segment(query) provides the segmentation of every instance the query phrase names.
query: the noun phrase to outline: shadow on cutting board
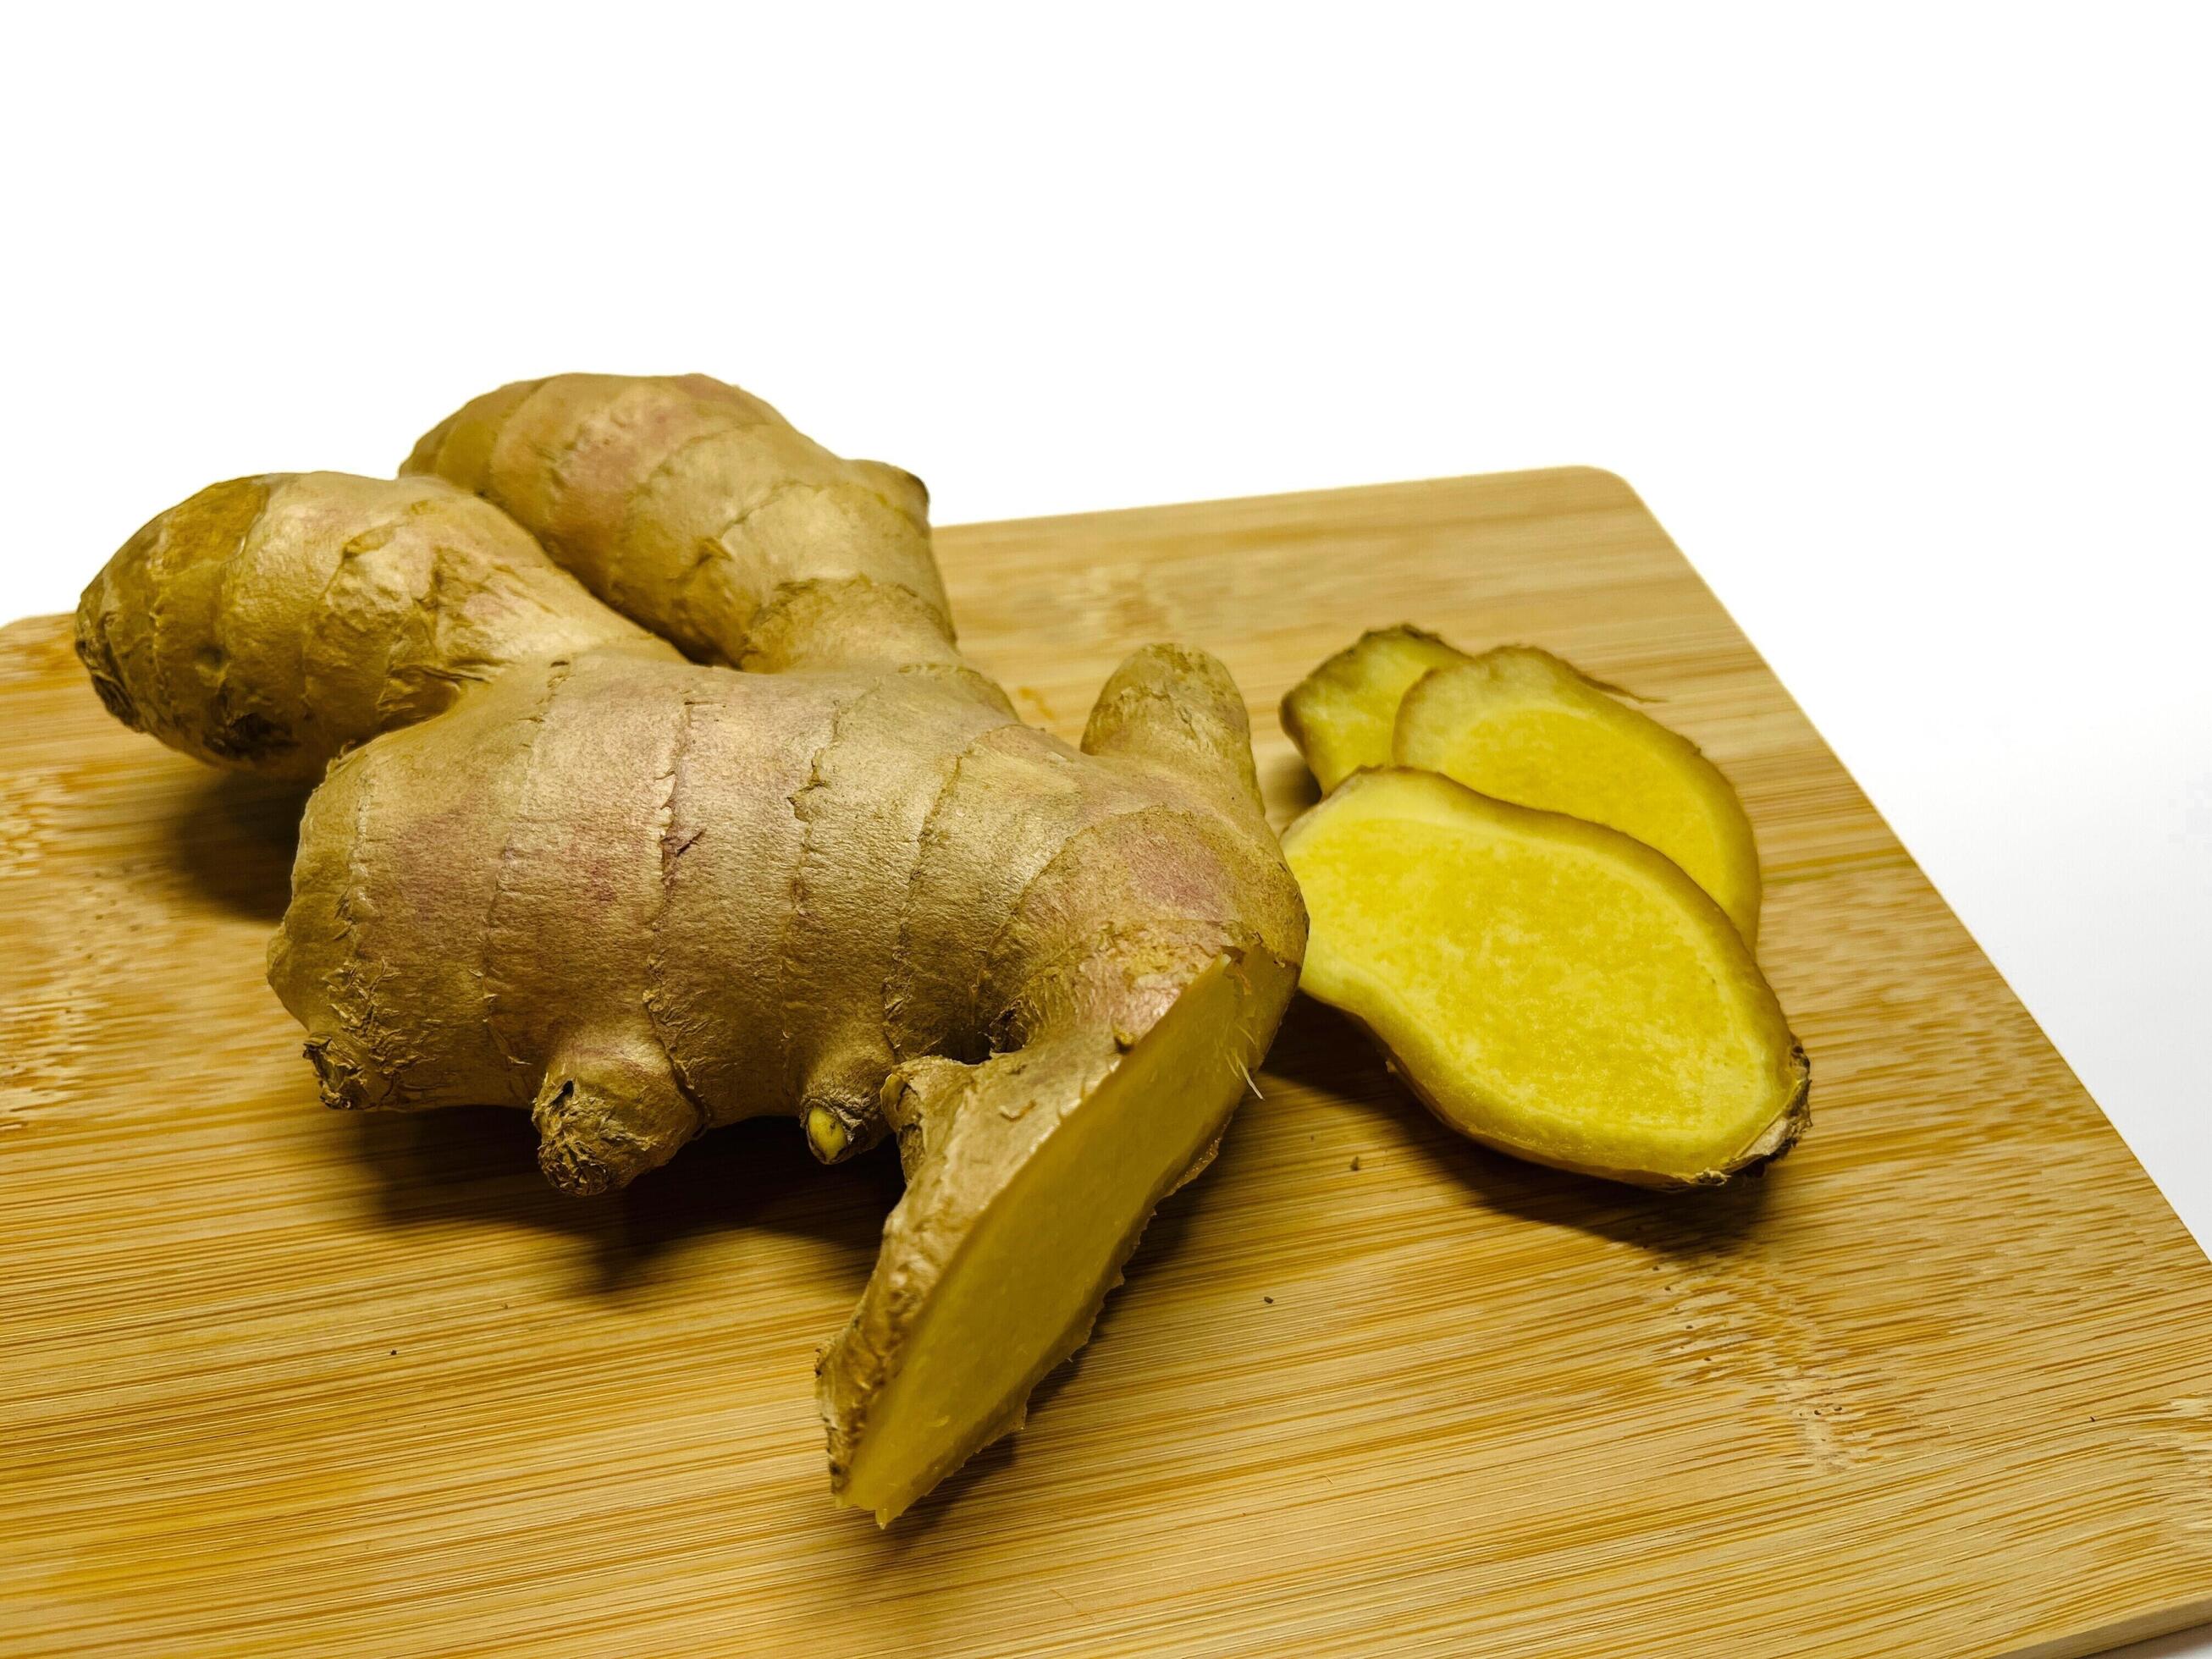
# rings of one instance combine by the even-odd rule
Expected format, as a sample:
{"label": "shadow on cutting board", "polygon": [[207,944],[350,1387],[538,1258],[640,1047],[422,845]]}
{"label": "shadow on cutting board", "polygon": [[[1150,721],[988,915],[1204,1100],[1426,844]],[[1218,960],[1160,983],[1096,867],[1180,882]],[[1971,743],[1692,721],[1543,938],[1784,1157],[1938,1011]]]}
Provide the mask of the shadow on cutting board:
{"label": "shadow on cutting board", "polygon": [[[536,1167],[534,1133],[525,1112],[483,1108],[343,1115],[354,1152],[374,1180],[380,1219],[396,1227],[447,1223],[524,1225],[556,1231],[588,1245],[594,1293],[618,1298],[650,1275],[656,1257],[686,1241],[712,1233],[765,1231],[802,1234],[833,1249],[838,1301],[856,1298],[875,1262],[884,1216],[903,1189],[895,1149],[889,1141],[852,1162],[825,1170],[812,1158],[793,1120],[779,1116],[751,1120],[711,1132],[622,1191],[580,1200],[550,1189]],[[963,1494],[1008,1471],[1022,1455],[1022,1436],[1008,1435],[973,1455],[873,1544],[893,1558],[925,1540],[942,1519],[958,1511]],[[1138,1284],[1181,1250],[1206,1184],[1200,1181],[1171,1195],[1155,1215],[1125,1273]],[[1051,1412],[1057,1395],[1079,1376],[1085,1358],[1110,1342],[1132,1300],[1120,1293],[1109,1297],[1086,1345],[1047,1375],[1030,1396],[1030,1418]]]}
{"label": "shadow on cutting board", "polygon": [[186,795],[165,828],[178,866],[187,872],[196,895],[223,911],[276,927],[289,902],[290,876],[308,785],[210,770]]}
{"label": "shadow on cutting board", "polygon": [[[334,1115],[332,1127],[364,1171],[372,1213],[382,1224],[401,1227],[450,1221],[525,1227],[574,1238],[587,1247],[589,1290],[617,1296],[649,1275],[656,1258],[672,1247],[703,1235],[755,1229],[809,1237],[827,1243],[856,1292],[874,1260],[884,1217],[902,1188],[895,1152],[889,1145],[835,1170],[819,1167],[789,1118],[762,1119],[710,1133],[623,1191],[582,1200],[553,1191],[537,1167],[535,1133],[525,1111],[492,1107]],[[207,772],[179,790],[163,830],[190,901],[276,930],[289,902],[290,874],[307,787],[239,774]],[[303,1097],[313,1099],[304,1065],[299,1073]]]}
{"label": "shadow on cutting board", "polygon": [[396,1227],[454,1221],[526,1226],[564,1235],[588,1246],[594,1291],[617,1297],[648,1276],[657,1258],[674,1246],[706,1234],[757,1231],[805,1236],[830,1247],[855,1296],[875,1258],[884,1216],[902,1188],[896,1154],[890,1144],[832,1170],[818,1165],[791,1118],[758,1118],[710,1132],[624,1189],[585,1199],[560,1193],[547,1184],[536,1163],[536,1133],[525,1111],[489,1107],[359,1114],[351,1120],[353,1152],[373,1176],[380,1218]]}
{"label": "shadow on cutting board", "polygon": [[1716,1190],[1669,1193],[1651,1191],[1520,1162],[1448,1130],[1385,1066],[1377,1049],[1354,1022],[1302,995],[1294,1003],[1264,1068],[1267,1073],[1327,1097],[1344,1109],[1376,1118],[1381,1132],[1405,1145],[1411,1153],[1463,1184],[1488,1208],[1543,1224],[1568,1227],[1670,1256],[1724,1256],[1750,1247],[1776,1180],[1787,1179],[1787,1159],[1777,1165],[1777,1174],[1740,1179]]}
{"label": "shadow on cutting board", "polygon": [[[847,1164],[825,1170],[810,1155],[793,1120],[769,1116],[714,1130],[625,1189],[584,1200],[554,1191],[538,1170],[535,1133],[526,1113],[503,1107],[320,1115],[356,1174],[348,1181],[372,1224],[396,1230],[451,1225],[534,1231],[574,1243],[583,1263],[580,1290],[617,1300],[651,1279],[660,1260],[688,1243],[720,1235],[768,1234],[804,1237],[827,1249],[837,1300],[856,1298],[876,1260],[884,1217],[903,1189],[895,1148],[890,1141]],[[164,834],[188,901],[275,931],[289,902],[290,874],[307,787],[235,774],[208,772],[183,783],[170,799]],[[927,1537],[940,1517],[958,1511],[962,1494],[1004,1474],[1020,1456],[1020,1437],[1009,1435],[985,1449],[916,1506],[882,1547],[893,1553]],[[1164,1204],[1127,1270],[1138,1278],[1178,1251],[1194,1213],[1193,1188]],[[1076,1376],[1087,1346],[1054,1369],[1031,1395],[1030,1413],[1044,1413]],[[1093,1337],[1109,1339],[1127,1298],[1109,1297]],[[303,1064],[297,1101],[286,1112],[318,1112]]]}

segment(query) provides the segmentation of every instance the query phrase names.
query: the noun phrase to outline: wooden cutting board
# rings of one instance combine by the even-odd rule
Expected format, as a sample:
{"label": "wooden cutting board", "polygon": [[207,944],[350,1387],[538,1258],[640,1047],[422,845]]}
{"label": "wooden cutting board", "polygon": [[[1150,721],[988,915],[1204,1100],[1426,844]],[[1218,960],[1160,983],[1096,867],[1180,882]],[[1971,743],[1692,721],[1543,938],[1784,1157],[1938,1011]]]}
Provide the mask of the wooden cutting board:
{"label": "wooden cutting board", "polygon": [[1762,955],[1814,1061],[1814,1132],[1769,1177],[1717,1195],[1653,1196],[1512,1164],[1450,1137],[1410,1103],[1345,1024],[1301,1002],[1212,1170],[1163,1211],[1086,1352],[1043,1389],[1030,1423],[888,1532],[828,1502],[810,1366],[860,1291],[897,1178],[891,1158],[817,1171],[782,1121],[720,1133],[625,1194],[580,1202],[544,1187],[520,1115],[345,1115],[318,1109],[294,1028],[261,981],[262,949],[284,901],[295,795],[202,771],[104,717],[52,617],[0,633],[0,1645],[9,1653],[1522,1656],[2067,1656],[2212,1617],[2212,1271],[2103,1117],[1826,748],[1628,488],[1606,473],[1564,471],[962,528],[939,538],[966,641],[1036,720],[1073,737],[1113,661],[1144,641],[1188,639],[1224,656],[1249,696],[1262,772],[1279,823],[1309,788],[1273,713],[1288,684],[1363,628],[1413,618],[1473,647],[1532,641],[1646,694],[1735,779],[1757,824],[1769,884]]}

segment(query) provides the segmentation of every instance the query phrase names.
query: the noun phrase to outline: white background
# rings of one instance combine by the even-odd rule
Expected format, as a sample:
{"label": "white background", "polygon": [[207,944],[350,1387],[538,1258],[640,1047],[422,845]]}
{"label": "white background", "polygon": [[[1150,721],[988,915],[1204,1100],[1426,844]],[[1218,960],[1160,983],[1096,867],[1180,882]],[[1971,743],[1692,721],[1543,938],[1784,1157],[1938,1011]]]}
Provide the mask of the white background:
{"label": "white background", "polygon": [[757,17],[623,3],[580,9],[60,8],[10,27],[0,94],[6,237],[0,617],[65,608],[107,553],[151,513],[217,477],[313,466],[387,472],[421,426],[479,390],[550,369],[707,370],[742,380],[840,450],[893,458],[930,480],[940,522],[1576,462],[1624,473],[1684,546],[2069,1059],[2203,1242],[2212,1237],[2212,1110],[2203,1060],[2212,992],[2212,672],[2208,662],[2208,156],[2205,12],[2118,7],[1513,8],[1510,13],[1134,6],[945,15],[928,7]]}

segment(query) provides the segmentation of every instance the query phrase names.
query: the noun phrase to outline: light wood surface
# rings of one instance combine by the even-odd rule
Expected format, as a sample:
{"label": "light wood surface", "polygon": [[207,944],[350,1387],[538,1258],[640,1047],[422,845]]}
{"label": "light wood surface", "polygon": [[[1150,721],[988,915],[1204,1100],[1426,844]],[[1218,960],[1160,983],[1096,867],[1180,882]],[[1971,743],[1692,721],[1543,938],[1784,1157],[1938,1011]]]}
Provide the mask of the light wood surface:
{"label": "light wood surface", "polygon": [[1481,1656],[2069,1656],[2212,1616],[2212,1268],[1955,919],[1630,490],[1607,474],[1572,470],[957,529],[939,539],[965,641],[1036,719],[1072,736],[1117,656],[1158,637],[1216,650],[1244,686],[1279,823],[1305,787],[1273,709],[1286,684],[1364,627],[1414,619],[1472,647],[1526,640],[1647,694],[1737,782],[1758,829],[1769,886],[1761,956],[1814,1060],[1814,1131],[1768,1179],[1717,1195],[1653,1196],[1512,1164],[1453,1139],[1412,1103],[1340,1021],[1301,1002],[1212,1170],[1163,1211],[1086,1352],[1044,1389],[1030,1423],[888,1532],[828,1503],[810,1365],[860,1290],[897,1176],[889,1157],[820,1172],[783,1120],[721,1132],[623,1194],[580,1202],[544,1188],[520,1114],[327,1114],[260,966],[284,893],[295,796],[202,771],[104,717],[51,618],[0,633],[0,1648],[8,1653]]}

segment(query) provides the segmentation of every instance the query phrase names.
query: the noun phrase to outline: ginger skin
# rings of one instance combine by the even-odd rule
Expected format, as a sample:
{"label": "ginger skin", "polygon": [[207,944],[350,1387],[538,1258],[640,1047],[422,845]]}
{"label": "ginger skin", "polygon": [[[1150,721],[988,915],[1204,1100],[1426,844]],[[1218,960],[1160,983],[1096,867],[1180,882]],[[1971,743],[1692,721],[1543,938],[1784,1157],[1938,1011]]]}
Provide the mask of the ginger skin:
{"label": "ginger skin", "polygon": [[[1139,650],[1108,680],[1079,749],[1020,723],[998,686],[961,660],[929,543],[924,491],[896,468],[832,456],[749,395],[708,379],[568,375],[506,387],[470,404],[419,441],[396,483],[317,473],[220,484],[157,518],[119,551],[79,609],[79,653],[118,717],[210,762],[321,781],[307,805],[289,908],[269,955],[271,985],[302,1025],[327,1103],[354,1109],[501,1103],[532,1111],[548,1178],[580,1194],[626,1183],[709,1127],[765,1113],[793,1115],[825,1162],[854,1155],[896,1129],[909,1182],[863,1303],[820,1368],[835,1492],[887,1519],[1018,1417],[1031,1386],[1082,1339],[1154,1205],[1206,1161],[1289,1000],[1305,937],[1304,910],[1259,806],[1243,700],[1213,659],[1176,646]],[[1050,1237],[1058,1279],[1031,1285],[1014,1243]],[[1026,1286],[978,1333],[976,1279]]]}

